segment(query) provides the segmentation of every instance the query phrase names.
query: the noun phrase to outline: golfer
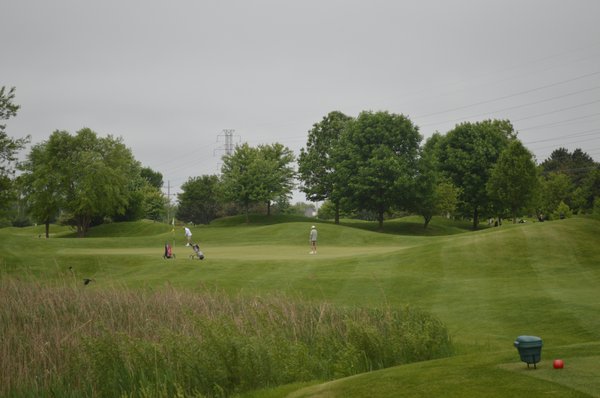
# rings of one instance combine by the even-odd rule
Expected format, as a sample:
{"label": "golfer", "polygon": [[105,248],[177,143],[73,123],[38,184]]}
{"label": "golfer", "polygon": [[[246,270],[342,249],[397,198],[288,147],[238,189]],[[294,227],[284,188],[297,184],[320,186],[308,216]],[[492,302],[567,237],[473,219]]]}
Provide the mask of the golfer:
{"label": "golfer", "polygon": [[310,239],[311,250],[310,254],[317,254],[317,231],[315,226],[313,225],[311,229],[310,234],[309,241]]}
{"label": "golfer", "polygon": [[189,228],[185,227],[184,226],[185,236],[187,240],[186,246],[190,246],[191,244],[192,234]]}

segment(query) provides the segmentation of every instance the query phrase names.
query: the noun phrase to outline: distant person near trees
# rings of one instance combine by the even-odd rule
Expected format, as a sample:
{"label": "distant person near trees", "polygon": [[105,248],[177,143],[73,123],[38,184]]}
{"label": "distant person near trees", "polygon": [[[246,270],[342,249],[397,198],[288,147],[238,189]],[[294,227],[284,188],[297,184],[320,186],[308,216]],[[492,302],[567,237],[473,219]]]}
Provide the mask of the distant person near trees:
{"label": "distant person near trees", "polygon": [[317,254],[317,231],[315,226],[313,225],[310,232],[310,238],[309,238],[311,246],[311,250],[310,254]]}
{"label": "distant person near trees", "polygon": [[189,228],[185,227],[184,226],[185,236],[187,241],[186,246],[191,246],[192,234]]}

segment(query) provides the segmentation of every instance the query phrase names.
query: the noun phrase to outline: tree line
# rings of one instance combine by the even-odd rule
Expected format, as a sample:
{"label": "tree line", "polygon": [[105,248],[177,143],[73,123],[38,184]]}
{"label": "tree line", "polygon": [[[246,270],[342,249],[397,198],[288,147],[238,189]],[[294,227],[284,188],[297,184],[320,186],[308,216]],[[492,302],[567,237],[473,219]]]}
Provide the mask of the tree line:
{"label": "tree line", "polygon": [[[226,213],[235,214],[263,207],[269,215],[273,203],[279,211],[285,211],[296,178],[298,188],[313,202],[323,202],[318,215],[339,222],[340,216],[376,220],[381,228],[385,219],[400,214],[418,214],[423,216],[425,228],[435,214],[472,219],[473,228],[477,228],[482,218],[512,218],[514,223],[523,214],[543,220],[568,216],[574,212],[593,212],[596,197],[600,195],[600,165],[578,148],[572,153],[563,148],[556,149],[548,159],[538,165],[533,155],[519,140],[509,120],[491,120],[461,123],[445,134],[435,133],[423,143],[418,128],[406,116],[387,112],[363,112],[354,118],[334,110],[309,129],[306,145],[296,160],[291,151],[280,144],[253,148],[245,144],[236,148],[233,154],[225,156],[221,176],[206,176],[191,178],[183,187],[179,199],[178,217],[204,223]],[[298,166],[296,173],[291,167],[295,159]]]}
{"label": "tree line", "polygon": [[[475,229],[483,217],[512,218],[514,223],[520,215],[533,215],[541,220],[567,216],[573,212],[592,212],[600,194],[600,166],[580,148],[571,153],[563,148],[556,149],[547,160],[538,165],[532,153],[521,142],[509,120],[492,120],[460,123],[444,134],[437,132],[424,142],[418,128],[406,115],[383,112],[364,111],[355,118],[333,110],[308,130],[306,145],[297,158],[290,149],[279,143],[254,147],[244,144],[237,146],[233,153],[224,156],[220,175],[192,176],[182,185],[174,214],[180,221],[206,224],[223,215],[246,214],[259,210],[269,214],[273,212],[301,212],[312,206],[299,203],[292,207],[289,202],[293,189],[297,187],[312,202],[323,202],[318,215],[339,222],[341,216],[376,220],[381,229],[385,219],[401,214],[422,215],[425,228],[435,214],[470,218]],[[0,186],[1,210],[5,224],[12,208],[13,223],[20,217],[48,225],[56,221],[73,225],[79,236],[84,236],[91,225],[109,220],[134,220],[142,218],[165,220],[171,205],[161,190],[162,174],[140,164],[120,138],[101,136],[85,127],[74,134],[57,130],[44,142],[34,145],[23,162],[16,162],[16,154],[25,147],[31,138],[13,139],[6,134],[4,125],[0,125]],[[0,94],[0,120],[16,116],[19,106],[13,103],[15,91],[2,88]],[[15,178],[15,169],[22,173]]]}

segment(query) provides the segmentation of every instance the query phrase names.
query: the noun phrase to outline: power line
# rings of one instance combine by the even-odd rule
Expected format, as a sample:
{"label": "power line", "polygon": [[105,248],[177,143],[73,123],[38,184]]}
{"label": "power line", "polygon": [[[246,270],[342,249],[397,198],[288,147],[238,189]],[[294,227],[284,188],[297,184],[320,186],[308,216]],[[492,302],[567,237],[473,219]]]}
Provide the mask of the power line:
{"label": "power line", "polygon": [[592,114],[586,115],[569,119],[564,120],[556,122],[529,127],[520,129],[520,131],[526,131],[540,128],[557,126],[562,124],[566,124],[569,122],[585,119],[600,115],[600,113],[594,113]]}
{"label": "power line", "polygon": [[527,94],[563,84],[583,79],[592,76],[600,74],[600,71],[596,71],[588,74],[583,75],[573,78],[554,83],[515,93],[487,100],[442,111],[435,112],[423,115],[416,116],[415,119],[422,118],[455,111],[465,109],[484,104],[495,102],[506,99],[525,94]]}
{"label": "power line", "polygon": [[[539,140],[533,141],[523,142],[523,144],[533,144],[543,142],[559,140],[563,140],[566,137],[580,137],[590,135],[594,135],[600,133],[600,130],[594,129],[596,130],[588,130],[583,132],[575,133],[558,137],[550,138]],[[599,137],[594,137],[597,138]]]}
{"label": "power line", "polygon": [[541,100],[527,103],[519,105],[508,107],[502,109],[471,115],[442,122],[427,123],[419,125],[419,127],[425,127],[435,125],[445,124],[451,122],[455,122],[473,118],[481,116],[485,116],[496,113],[503,112],[511,110],[518,109],[528,106],[540,104],[545,102],[549,102],[554,100],[571,96],[585,92],[599,89],[600,86],[595,86],[597,87],[588,88],[565,94]]}
{"label": "power line", "polygon": [[522,118],[511,120],[514,121],[519,121],[526,120],[555,113],[578,108],[592,104],[600,102],[600,100],[596,100],[589,102],[569,107],[551,111]]}

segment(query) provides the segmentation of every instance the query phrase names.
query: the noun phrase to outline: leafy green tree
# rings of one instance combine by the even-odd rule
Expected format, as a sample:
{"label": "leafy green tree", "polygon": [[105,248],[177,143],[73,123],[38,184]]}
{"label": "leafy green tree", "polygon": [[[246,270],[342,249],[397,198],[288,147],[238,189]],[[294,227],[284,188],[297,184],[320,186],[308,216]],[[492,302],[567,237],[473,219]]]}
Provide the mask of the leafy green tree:
{"label": "leafy green tree", "polygon": [[457,125],[453,130],[449,131],[440,143],[439,158],[440,167],[443,172],[461,192],[460,200],[469,210],[472,215],[474,229],[478,228],[480,212],[488,207],[491,202],[486,188],[491,172],[501,153],[515,135],[512,124],[506,120],[487,120],[480,122],[472,123],[468,122]]}
{"label": "leafy green tree", "polygon": [[[5,131],[6,125],[0,123],[0,216],[9,208],[16,198],[16,192],[14,184],[15,163],[17,159],[16,155],[30,141],[30,137],[15,139],[9,136]],[[13,103],[15,95],[15,89],[14,87],[7,91],[3,85],[0,89],[0,121],[7,120],[12,117],[16,116],[20,106]]]}
{"label": "leafy green tree", "polygon": [[341,186],[343,182],[339,180],[336,171],[336,163],[332,157],[333,149],[349,122],[353,119],[338,111],[332,111],[319,122],[314,124],[308,135],[306,148],[301,148],[298,160],[298,172],[301,183],[300,190],[305,193],[307,198],[312,201],[319,201],[330,200],[334,207],[335,224],[339,224],[339,219],[341,195]]}
{"label": "leafy green tree", "polygon": [[351,209],[351,206],[346,203],[346,199],[343,199],[339,205],[340,206],[336,206],[329,200],[325,200],[319,207],[317,213],[317,218],[323,220],[330,220],[335,219],[336,216],[342,218],[359,218],[360,214],[351,211],[346,209]]}
{"label": "leafy green tree", "polygon": [[583,181],[589,172],[599,167],[600,165],[593,160],[592,157],[578,148],[571,152],[564,148],[558,148],[551,153],[550,157],[540,164],[541,171],[545,174],[560,172],[569,176],[575,188],[581,186]]}
{"label": "leafy green tree", "polygon": [[457,208],[459,201],[460,193],[461,195],[460,189],[450,182],[451,181],[443,180],[438,183],[435,190],[436,204],[437,215],[450,216],[454,214]]}
{"label": "leafy green tree", "polygon": [[513,219],[513,223],[517,222],[518,211],[526,207],[531,203],[537,188],[538,177],[537,174],[537,167],[534,160],[533,154],[523,146],[519,140],[515,139],[509,143],[505,150],[501,152],[500,156],[496,164],[492,168],[490,177],[487,183],[487,188],[488,194],[500,204],[510,209]]}
{"label": "leafy green tree", "polygon": [[338,223],[339,221],[339,209],[337,212],[335,207],[330,200],[325,200],[318,209],[317,218],[324,220],[329,220],[338,217]]}
{"label": "leafy green tree", "polygon": [[[434,215],[438,215],[444,213],[449,204],[451,199],[448,195],[452,192],[447,185],[453,185],[445,181],[439,170],[439,162],[438,158],[439,144],[441,137],[438,133],[434,133],[426,142],[420,152],[420,156],[417,163],[418,171],[415,181],[414,195],[411,207],[412,211],[423,216],[424,220],[424,228],[426,228]],[[454,207],[450,206],[452,211],[454,211]],[[456,202],[456,197],[453,201]]]}
{"label": "leafy green tree", "polygon": [[178,219],[197,224],[208,224],[217,217],[221,207],[220,190],[220,183],[219,178],[215,175],[202,175],[204,176],[190,178],[181,186],[182,192],[177,195],[178,199],[178,209],[176,215]]}
{"label": "leafy green tree", "polygon": [[249,221],[248,214],[251,206],[258,203],[266,203],[269,212],[271,201],[276,201],[288,196],[293,188],[294,169],[289,165],[294,161],[293,152],[277,143],[272,145],[264,145],[254,148],[246,144],[236,147],[234,153],[223,157],[222,176],[222,186],[225,199],[233,201],[242,207],[246,215],[246,220]]}
{"label": "leafy green tree", "polygon": [[596,168],[588,172],[585,178],[582,182],[581,189],[581,199],[582,207],[586,209],[593,209],[594,205],[594,199],[600,197],[600,164]]}
{"label": "leafy green tree", "polygon": [[127,204],[123,212],[112,217],[117,221],[135,221],[145,218],[157,221],[163,219],[163,216],[166,211],[167,199],[161,190],[163,182],[161,173],[155,172],[148,167],[142,167],[136,162],[132,170],[132,176],[128,184],[127,190],[128,194]]}
{"label": "leafy green tree", "polygon": [[151,220],[158,221],[166,219],[166,211],[168,204],[168,200],[161,190],[151,185],[147,185],[144,190],[144,209],[146,217]]}
{"label": "leafy green tree", "polygon": [[162,188],[164,183],[163,180],[163,175],[159,172],[153,170],[149,167],[143,167],[140,171],[141,177],[147,181],[150,185],[158,189]]}
{"label": "leafy green tree", "polygon": [[21,168],[24,172],[20,178],[23,191],[30,216],[37,222],[45,225],[45,237],[49,237],[50,222],[53,222],[58,215],[62,201],[61,193],[59,183],[61,177],[56,169],[52,169],[50,155],[45,142],[34,146],[31,150]]}
{"label": "leafy green tree", "polygon": [[263,177],[264,179],[263,183],[265,188],[265,201],[267,205],[267,214],[271,215],[271,204],[274,200],[282,208],[290,204],[288,199],[294,187],[294,183],[295,171],[292,166],[295,159],[292,151],[278,142],[270,145],[262,145],[258,147],[258,162],[265,163],[265,167],[269,169]]}
{"label": "leafy green tree", "polygon": [[130,179],[126,190],[127,194],[127,202],[123,211],[116,214],[111,217],[116,221],[122,222],[125,221],[136,221],[145,218],[146,215],[145,210],[145,189],[150,186],[146,180],[142,178],[140,174],[133,173],[132,179]]}
{"label": "leafy green tree", "polygon": [[[36,173],[36,167],[32,165],[28,171],[34,181],[40,179],[39,184],[55,191],[51,195],[60,205],[61,210],[72,215],[79,237],[85,236],[93,219],[125,214],[130,198],[130,182],[139,176],[139,163],[135,161],[131,152],[121,141],[110,136],[102,138],[88,128],[80,129],[74,136],[64,131],[55,131],[46,142],[40,146],[46,153],[42,156],[30,156],[30,160],[40,159],[46,164],[39,170],[51,170],[55,177],[55,186],[44,185],[43,180],[47,178],[43,172]],[[34,195],[29,198],[33,207],[37,207],[41,198]]]}
{"label": "leafy green tree", "polygon": [[551,173],[561,173],[568,176],[571,180],[573,191],[566,203],[572,208],[581,211],[590,211],[593,206],[593,199],[600,189],[600,183],[596,176],[600,169],[600,163],[595,162],[589,155],[578,148],[571,152],[564,148],[560,148],[553,151],[549,158],[540,164],[540,170],[543,175],[548,175]]}
{"label": "leafy green tree", "polygon": [[555,212],[561,202],[569,203],[571,195],[573,191],[573,184],[569,176],[561,172],[553,172],[540,178],[540,191],[539,202],[540,212],[546,215],[550,215]]}
{"label": "leafy green tree", "polygon": [[434,166],[432,159],[426,153],[422,153],[418,163],[418,172],[416,176],[416,180],[413,199],[411,209],[418,214],[422,215],[424,219],[424,228],[426,228],[434,215],[437,213],[437,198],[435,194],[435,190],[439,179],[438,173]]}
{"label": "leafy green tree", "polygon": [[258,165],[258,149],[251,147],[246,143],[240,146],[237,146],[233,154],[224,156],[221,170],[222,174],[222,185],[225,199],[233,201],[242,207],[246,216],[246,222],[249,222],[249,209],[251,205],[266,200],[266,195],[261,185],[261,180],[269,169],[262,163]]}
{"label": "leafy green tree", "polygon": [[340,181],[346,182],[343,186],[344,194],[355,209],[375,213],[378,221],[379,229],[383,228],[384,215],[393,207],[400,208],[409,208],[413,196],[414,182],[417,171],[417,158],[421,137],[416,126],[405,116],[383,112],[362,112],[357,119],[348,124],[334,150],[334,160],[337,164],[336,171]]}
{"label": "leafy green tree", "polygon": [[[425,176],[430,175],[433,179],[433,187],[426,183],[423,188],[417,180],[416,198],[418,202],[423,200],[423,204],[417,202],[417,206],[427,206],[426,209],[430,208],[429,214],[451,217],[456,211],[461,193],[460,189],[453,184],[447,177],[442,174],[439,162],[440,154],[440,147],[441,143],[444,138],[440,133],[436,132],[430,137],[427,140],[423,146],[419,166],[419,174]],[[426,217],[427,210],[418,213],[424,216],[426,224],[429,222]],[[431,197],[426,196],[431,194]]]}
{"label": "leafy green tree", "polygon": [[169,201],[166,195],[162,191],[163,183],[163,177],[161,173],[153,170],[148,167],[142,167],[140,170],[140,176],[146,182],[141,189],[143,200],[143,209],[144,217],[151,220],[158,221],[168,219],[167,213],[167,209],[169,205]]}

